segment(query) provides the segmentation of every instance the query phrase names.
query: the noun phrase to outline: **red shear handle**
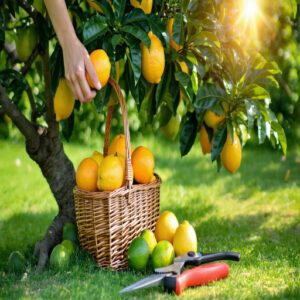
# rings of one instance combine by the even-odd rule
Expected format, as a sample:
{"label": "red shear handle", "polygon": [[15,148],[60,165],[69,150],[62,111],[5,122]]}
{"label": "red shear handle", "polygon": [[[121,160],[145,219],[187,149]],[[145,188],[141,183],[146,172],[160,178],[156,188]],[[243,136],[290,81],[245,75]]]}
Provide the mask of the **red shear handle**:
{"label": "red shear handle", "polygon": [[199,266],[185,271],[180,275],[176,276],[166,277],[164,281],[164,288],[170,292],[174,290],[177,295],[179,295],[188,287],[198,286],[207,284],[213,281],[219,280],[227,277],[229,273],[229,266],[225,263],[217,263],[212,263]]}

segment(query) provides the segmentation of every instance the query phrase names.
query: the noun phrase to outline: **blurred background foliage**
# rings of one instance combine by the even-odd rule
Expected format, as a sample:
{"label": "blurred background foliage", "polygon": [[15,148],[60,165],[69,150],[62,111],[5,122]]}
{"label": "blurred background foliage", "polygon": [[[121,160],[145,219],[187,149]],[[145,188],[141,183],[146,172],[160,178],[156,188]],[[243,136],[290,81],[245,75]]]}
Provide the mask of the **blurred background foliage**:
{"label": "blurred background foliage", "polygon": [[[300,80],[299,76],[300,64],[300,4],[297,10],[293,6],[296,2],[288,0],[277,0],[271,1],[263,0],[258,2],[260,6],[255,25],[251,24],[243,28],[229,26],[231,31],[235,27],[236,33],[245,42],[243,46],[256,51],[261,51],[265,57],[277,62],[283,74],[276,76],[281,88],[271,90],[272,103],[271,108],[276,114],[278,119],[285,130],[290,144],[300,137],[300,108],[299,104]],[[104,133],[106,109],[98,114],[96,106],[92,103],[81,105],[77,102],[74,112],[73,117],[76,124],[70,140],[87,143],[92,139],[97,139]],[[158,120],[149,128],[141,126],[142,116],[138,112],[135,102],[130,94],[126,96],[131,134],[146,133],[157,132],[159,127]],[[41,100],[36,103],[42,109],[43,104],[43,84],[41,66],[41,61],[37,57],[34,68],[30,69],[26,76],[27,81],[33,88],[34,97]],[[20,134],[7,116],[0,112],[0,138],[9,138],[17,139],[21,138]],[[20,19],[20,23],[12,22],[11,27],[5,29],[5,40],[12,44],[16,39],[18,27],[29,20],[25,11],[21,7],[15,20]],[[229,23],[240,14],[239,1],[229,0],[218,1],[225,6],[230,6],[231,15],[226,16]],[[122,132],[123,128],[120,110],[116,109],[119,113],[115,114],[112,123],[112,133]],[[23,92],[21,101],[19,103],[29,118],[30,108],[28,94]],[[0,69],[4,69],[7,64],[7,54],[3,50],[0,54]],[[78,22],[76,15],[76,10],[72,10],[72,1],[68,1],[70,14],[73,18],[74,23]],[[61,122],[62,130],[67,130],[68,123]],[[51,54],[55,46],[55,39],[53,39]],[[293,14],[297,11],[297,15]]]}
{"label": "blurred background foliage", "polygon": [[[262,47],[263,52],[277,62],[281,68],[282,74],[279,78],[280,89],[272,90],[272,102],[271,107],[277,114],[277,116],[289,137],[299,138],[300,134],[300,54],[300,23],[299,4],[296,18],[294,19],[292,7],[288,1],[265,1],[266,5],[265,9],[272,22],[267,28],[263,40],[265,44]],[[276,29],[275,34],[271,32]]]}
{"label": "blurred background foliage", "polygon": [[[300,93],[300,29],[300,5],[298,4],[297,14],[295,16],[295,8],[296,2],[287,0],[281,1],[271,1],[263,0],[258,2],[260,3],[260,12],[257,17],[257,25],[249,29],[254,31],[253,47],[259,51],[267,58],[277,62],[281,70],[282,74],[277,76],[280,88],[271,90],[271,94],[272,102],[270,107],[276,113],[277,117],[284,129],[291,142],[294,138],[299,138],[300,134],[300,101],[299,97]],[[253,36],[253,33],[246,32],[246,35]],[[250,42],[245,39],[246,44]]]}

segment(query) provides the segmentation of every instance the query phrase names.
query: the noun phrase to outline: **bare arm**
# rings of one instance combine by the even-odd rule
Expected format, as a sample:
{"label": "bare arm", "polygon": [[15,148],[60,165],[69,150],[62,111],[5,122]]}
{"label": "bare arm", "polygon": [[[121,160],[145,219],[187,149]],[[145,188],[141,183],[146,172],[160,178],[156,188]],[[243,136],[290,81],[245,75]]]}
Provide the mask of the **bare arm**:
{"label": "bare arm", "polygon": [[81,102],[85,102],[89,101],[95,97],[96,92],[90,88],[86,79],[86,73],[88,73],[92,79],[96,88],[100,90],[101,86],[96,73],[92,65],[87,51],[77,37],[70,19],[66,5],[64,0],[44,0],[46,7],[54,28],[63,51],[65,75],[74,94]]}

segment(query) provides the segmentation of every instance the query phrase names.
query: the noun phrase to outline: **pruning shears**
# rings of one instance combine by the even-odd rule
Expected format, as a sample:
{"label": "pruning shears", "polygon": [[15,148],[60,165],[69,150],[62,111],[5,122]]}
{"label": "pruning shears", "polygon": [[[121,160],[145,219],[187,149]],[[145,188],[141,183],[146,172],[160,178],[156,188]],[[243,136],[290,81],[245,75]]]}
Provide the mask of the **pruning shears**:
{"label": "pruning shears", "polygon": [[[178,295],[182,293],[184,289],[188,287],[204,285],[214,281],[222,279],[227,277],[229,273],[229,266],[225,263],[211,263],[221,260],[225,260],[240,261],[240,253],[234,252],[222,252],[207,254],[196,253],[191,251],[185,255],[176,257],[172,265],[162,268],[155,269],[153,274],[121,290],[120,293],[124,293],[155,286],[162,284],[165,290],[169,292],[174,292]],[[183,271],[185,266],[193,266],[193,268]]]}

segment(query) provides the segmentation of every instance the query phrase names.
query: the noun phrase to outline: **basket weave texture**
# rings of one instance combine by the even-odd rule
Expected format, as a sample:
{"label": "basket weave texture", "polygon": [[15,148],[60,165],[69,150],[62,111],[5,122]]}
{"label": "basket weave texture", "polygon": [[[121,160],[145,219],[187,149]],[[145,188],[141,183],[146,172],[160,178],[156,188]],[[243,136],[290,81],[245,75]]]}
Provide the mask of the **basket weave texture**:
{"label": "basket weave texture", "polygon": [[[155,224],[159,215],[160,203],[160,188],[161,180],[156,173],[156,180],[148,184],[133,184],[130,149],[130,138],[128,121],[124,98],[118,85],[111,77],[109,82],[115,90],[120,102],[124,124],[124,129],[126,145],[126,185],[112,192],[103,191],[89,192],[82,190],[77,187],[74,188],[74,195],[76,218],[80,245],[90,253],[95,259],[97,264],[102,267],[107,267],[119,270],[128,268],[127,257],[127,250],[132,240],[147,228],[151,230],[155,230]],[[108,111],[105,134],[104,147],[104,156],[107,155],[113,106],[111,106]]]}

